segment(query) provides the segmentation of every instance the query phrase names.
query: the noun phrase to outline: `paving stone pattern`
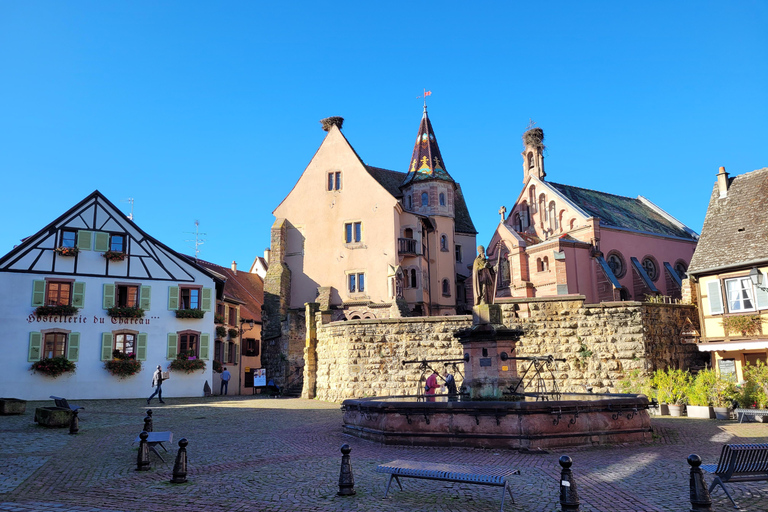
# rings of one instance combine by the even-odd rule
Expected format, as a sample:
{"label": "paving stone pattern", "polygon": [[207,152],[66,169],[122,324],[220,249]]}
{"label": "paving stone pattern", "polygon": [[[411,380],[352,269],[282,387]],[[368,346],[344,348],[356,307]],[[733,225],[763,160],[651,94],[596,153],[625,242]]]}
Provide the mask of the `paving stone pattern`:
{"label": "paving stone pattern", "polygon": [[[341,434],[341,413],[338,405],[314,400],[237,397],[213,397],[202,399],[166,399],[166,405],[153,405],[155,431],[172,430],[175,442],[164,464],[151,452],[152,470],[136,472],[137,446],[131,443],[143,426],[146,406],[143,400],[82,400],[79,435],[69,435],[68,429],[46,429],[33,423],[34,408],[49,404],[29,402],[25,415],[0,417],[0,512],[57,511],[63,512],[290,511],[422,511],[426,512],[495,511],[499,509],[499,488],[403,478],[403,492],[394,483],[387,500],[382,500],[388,477],[374,472],[375,465],[397,459],[508,466],[522,470],[512,483],[517,506],[507,501],[505,511],[558,512],[559,455],[568,454],[574,459],[573,468],[584,512],[690,511],[687,456],[696,452],[707,462],[716,462],[722,443],[768,443],[768,424],[727,422],[681,418],[653,418],[654,442],[644,445],[571,449],[542,454],[524,454],[514,451],[449,448],[388,447]],[[749,482],[729,487],[744,511],[768,511],[768,482]],[[346,442],[352,447],[351,460],[357,495],[349,497],[337,497],[341,458],[340,447]],[[188,484],[170,484],[178,438],[188,438]],[[715,510],[733,510],[722,490],[714,492]]]}

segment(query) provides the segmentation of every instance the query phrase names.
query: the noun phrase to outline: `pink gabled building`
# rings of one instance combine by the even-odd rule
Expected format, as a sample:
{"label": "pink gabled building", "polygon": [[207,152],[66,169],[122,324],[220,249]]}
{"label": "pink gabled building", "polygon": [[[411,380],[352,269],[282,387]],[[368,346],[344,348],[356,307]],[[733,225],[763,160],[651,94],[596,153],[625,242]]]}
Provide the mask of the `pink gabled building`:
{"label": "pink gabled building", "polygon": [[698,234],[644,197],[631,198],[547,181],[544,166],[543,130],[534,127],[523,135],[523,186],[508,217],[503,216],[489,243],[487,253],[491,261],[499,261],[497,297],[537,297],[576,294],[584,295],[589,303],[625,300],[644,300],[647,295],[660,295],[681,298],[682,281],[696,246]]}

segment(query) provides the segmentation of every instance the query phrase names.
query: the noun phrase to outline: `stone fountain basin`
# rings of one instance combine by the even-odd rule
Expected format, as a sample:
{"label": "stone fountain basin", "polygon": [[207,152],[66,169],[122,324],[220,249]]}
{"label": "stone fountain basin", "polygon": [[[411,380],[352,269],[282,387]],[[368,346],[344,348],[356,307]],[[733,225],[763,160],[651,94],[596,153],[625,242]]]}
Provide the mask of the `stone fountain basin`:
{"label": "stone fountain basin", "polygon": [[539,449],[624,443],[637,443],[651,441],[651,432],[648,398],[643,395],[610,395],[572,394],[563,396],[572,399],[553,401],[463,401],[457,402],[439,401],[431,402],[391,399],[347,399],[342,404],[344,432],[356,436],[385,444],[423,446],[448,446],[519,449]]}

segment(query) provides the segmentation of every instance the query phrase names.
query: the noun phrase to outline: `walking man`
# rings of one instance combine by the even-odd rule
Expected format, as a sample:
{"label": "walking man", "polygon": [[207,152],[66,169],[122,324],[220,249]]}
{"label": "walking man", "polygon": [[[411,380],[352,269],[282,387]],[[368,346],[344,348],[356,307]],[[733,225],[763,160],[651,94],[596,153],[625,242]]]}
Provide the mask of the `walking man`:
{"label": "walking man", "polygon": [[231,374],[225,366],[221,375],[221,386],[220,395],[227,395],[228,389],[228,383],[231,378]]}
{"label": "walking man", "polygon": [[153,396],[157,395],[160,403],[165,403],[162,398],[162,387],[161,389],[163,379],[162,376],[162,366],[158,365],[153,375],[152,386],[155,387],[155,390],[151,396],[147,400],[147,404],[149,405]]}

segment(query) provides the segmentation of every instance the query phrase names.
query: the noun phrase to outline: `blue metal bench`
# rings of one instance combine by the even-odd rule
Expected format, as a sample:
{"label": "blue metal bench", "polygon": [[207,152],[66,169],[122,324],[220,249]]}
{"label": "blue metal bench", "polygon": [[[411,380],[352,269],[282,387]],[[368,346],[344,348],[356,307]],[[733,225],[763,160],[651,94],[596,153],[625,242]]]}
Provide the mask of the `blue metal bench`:
{"label": "blue metal bench", "polygon": [[[147,444],[149,449],[165,463],[165,460],[155,447],[159,445],[167,454],[168,450],[163,443],[167,443],[171,444],[173,439],[173,433],[169,431],[164,432],[148,432]],[[137,436],[132,444],[138,443],[141,441],[140,436]]]}
{"label": "blue metal bench", "polygon": [[508,467],[500,466],[485,466],[454,464],[431,463],[406,460],[397,460],[377,466],[376,472],[390,474],[384,498],[386,499],[392,480],[395,479],[401,489],[400,477],[445,481],[502,487],[501,504],[500,512],[503,512],[505,493],[508,492],[514,505],[514,500],[510,484],[507,479],[511,475],[520,474],[519,470],[514,470]]}
{"label": "blue metal bench", "polygon": [[74,404],[69,404],[65,398],[51,395],[50,398],[54,400],[56,407],[65,408],[74,411],[81,409],[84,409],[84,407]]}
{"label": "blue metal bench", "polygon": [[701,469],[716,476],[709,488],[710,494],[716,485],[720,485],[735,507],[739,508],[724,484],[732,482],[761,481],[768,481],[768,444],[748,444],[738,445],[734,444],[723,446],[718,464],[701,464]]}

